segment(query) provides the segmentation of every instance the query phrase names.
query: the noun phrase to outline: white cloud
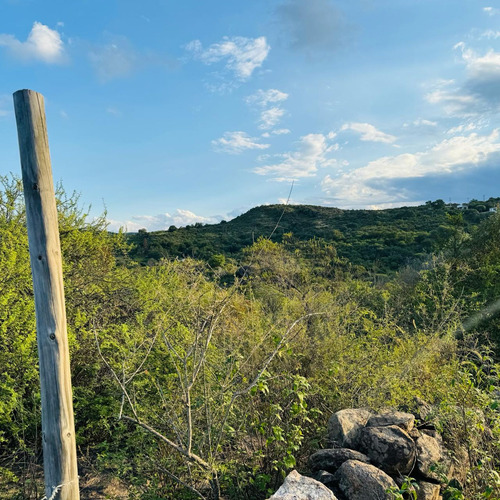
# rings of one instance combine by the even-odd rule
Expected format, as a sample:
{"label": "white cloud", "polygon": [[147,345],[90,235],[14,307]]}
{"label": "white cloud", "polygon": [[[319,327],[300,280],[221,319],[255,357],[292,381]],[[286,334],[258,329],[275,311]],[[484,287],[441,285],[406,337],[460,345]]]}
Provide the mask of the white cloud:
{"label": "white cloud", "polygon": [[488,79],[492,77],[500,77],[500,53],[490,49],[488,51],[485,55],[481,56],[471,49],[467,49],[464,43],[459,43],[454,47],[462,49],[462,57],[466,64],[467,70],[469,73],[469,77],[473,79]]}
{"label": "white cloud", "polygon": [[194,53],[195,54],[200,54],[203,50],[202,44],[200,40],[193,40],[187,44],[184,48],[189,51]]}
{"label": "white cloud", "polygon": [[[322,134],[309,134],[300,138],[297,150],[293,152],[289,152],[279,155],[273,155],[277,162],[255,168],[254,172],[259,175],[269,175],[273,176],[273,180],[280,181],[286,181],[315,176],[319,168],[336,165],[336,160],[329,158],[329,154],[339,148],[337,144],[330,144],[328,137]],[[270,157],[266,157],[262,159],[265,161]]]}
{"label": "white cloud", "polygon": [[[436,136],[440,132],[440,128],[438,126],[438,122],[420,118],[419,118],[411,122],[407,122],[403,123],[403,128],[407,133],[407,137],[411,134],[414,138],[416,135],[423,136]],[[394,146],[399,147],[395,145],[395,143]]]}
{"label": "white cloud", "polygon": [[199,40],[194,40],[186,45],[186,50],[192,52],[193,56],[207,65],[211,65],[219,62],[224,61],[226,70],[232,72],[239,81],[245,81],[249,79],[255,69],[261,67],[269,52],[270,48],[265,37],[252,38],[240,37],[224,37],[221,42],[215,43],[204,49]]}
{"label": "white cloud", "polygon": [[271,145],[259,143],[259,138],[250,137],[246,132],[239,131],[233,132],[225,132],[223,137],[212,141],[212,145],[216,151],[233,154],[239,154],[247,150],[258,149],[262,150],[267,148]]}
{"label": "white cloud", "polygon": [[49,27],[38,22],[35,22],[25,42],[20,41],[12,35],[8,34],[0,34],[0,47],[5,47],[8,52],[17,59],[26,61],[33,60],[37,60],[49,64],[56,64],[65,62],[66,58],[64,44],[58,31],[50,29]]}
{"label": "white cloud", "polygon": [[337,200],[341,200],[352,205],[395,202],[406,199],[407,193],[399,186],[390,185],[404,179],[419,178],[435,175],[445,175],[454,174],[483,165],[493,154],[500,152],[499,129],[495,129],[490,135],[483,136],[473,133],[467,136],[456,136],[445,140],[426,151],[414,153],[406,153],[395,156],[386,156],[370,162],[365,166],[336,177],[326,176],[322,182],[322,190]]}
{"label": "white cloud", "polygon": [[483,55],[477,54],[474,50],[467,48],[463,41],[455,45],[454,49],[460,49],[466,72],[466,80],[458,86],[454,81],[438,82],[435,88],[425,96],[428,102],[436,104],[441,104],[446,112],[451,115],[464,116],[470,116],[481,113],[499,112],[500,108],[500,53],[490,49]]}
{"label": "white cloud", "polygon": [[418,127],[420,126],[424,126],[435,127],[438,125],[437,122],[428,120],[426,119],[418,119],[414,121],[413,120],[413,125]]}
{"label": "white cloud", "polygon": [[361,140],[364,141],[378,142],[387,143],[391,143],[395,142],[397,138],[393,135],[387,134],[377,129],[372,125],[368,123],[346,123],[341,127],[341,131],[350,130],[357,132],[361,134]]}
{"label": "white cloud", "polygon": [[264,110],[261,114],[259,119],[260,123],[259,128],[263,130],[269,129],[273,127],[278,123],[285,112],[283,108],[273,107],[272,108]]}
{"label": "white cloud", "polygon": [[402,205],[407,206],[417,206],[425,204],[425,200],[420,200],[418,201],[390,202],[368,205],[365,207],[369,210],[382,210],[401,207]]}
{"label": "white cloud", "polygon": [[271,134],[276,135],[285,135],[290,133],[291,132],[289,129],[283,128],[281,129],[276,129],[271,131]]}
{"label": "white cloud", "polygon": [[[259,125],[259,129],[264,130],[268,130],[277,125],[285,113],[285,110],[278,105],[287,100],[289,95],[286,93],[276,89],[272,89],[264,90],[260,89],[250,96],[246,97],[245,102],[250,106],[255,106],[260,109]],[[290,132],[287,129],[279,129],[276,131],[271,132],[276,135]],[[263,137],[269,137],[269,132],[267,135],[263,135]]]}
{"label": "white cloud", "polygon": [[283,197],[278,198],[278,204],[293,205],[297,205],[301,204],[297,201],[290,198],[281,198]]}
{"label": "white cloud", "polygon": [[208,217],[197,215],[189,210],[181,209],[177,209],[172,214],[168,213],[164,213],[152,216],[146,215],[132,216],[131,219],[126,221],[108,220],[110,230],[116,231],[121,228],[125,228],[128,232],[134,232],[144,228],[150,231],[155,231],[168,229],[172,225],[179,227],[199,223],[210,224],[220,222],[221,217]]}
{"label": "white cloud", "polygon": [[265,91],[260,88],[257,92],[245,98],[246,104],[252,105],[254,104],[264,108],[270,104],[274,104],[282,102],[288,99],[289,95],[286,93],[276,89],[269,89]]}
{"label": "white cloud", "polygon": [[476,129],[480,128],[479,124],[474,122],[471,122],[467,124],[462,124],[455,127],[453,127],[447,131],[447,135],[452,135],[461,134],[465,132],[469,132]]}
{"label": "white cloud", "polygon": [[486,6],[488,7],[483,7],[483,11],[489,15],[489,16],[493,16],[499,13],[500,13],[500,9],[491,7],[492,6]]}
{"label": "white cloud", "polygon": [[461,92],[460,88],[454,87],[456,88],[438,88],[426,94],[425,98],[429,103],[442,105],[445,112],[450,115],[468,116],[475,113],[475,110],[479,104],[478,100],[475,96]]}
{"label": "white cloud", "polygon": [[482,33],[479,37],[481,39],[495,39],[500,38],[500,31],[495,31],[490,29]]}
{"label": "white cloud", "polygon": [[244,213],[250,209],[254,207],[250,206],[240,206],[227,213],[225,217],[223,219],[227,221],[228,221]]}

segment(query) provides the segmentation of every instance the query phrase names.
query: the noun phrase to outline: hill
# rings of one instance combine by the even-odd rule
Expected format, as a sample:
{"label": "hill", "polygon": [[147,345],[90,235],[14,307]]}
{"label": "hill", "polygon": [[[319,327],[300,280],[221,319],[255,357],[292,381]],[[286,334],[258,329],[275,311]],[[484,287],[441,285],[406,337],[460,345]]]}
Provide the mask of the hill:
{"label": "hill", "polygon": [[281,242],[284,234],[291,233],[296,240],[301,241],[318,238],[334,245],[339,256],[348,259],[352,263],[383,274],[394,271],[416,259],[420,260],[448,240],[457,224],[468,232],[490,214],[489,209],[499,204],[500,198],[492,198],[482,202],[473,199],[464,209],[455,204],[446,204],[441,200],[414,207],[405,207],[382,210],[351,210],[309,205],[272,205],[256,207],[228,222],[210,225],[197,224],[181,228],[171,227],[166,231],[149,232],[142,230],[128,236],[129,242],[133,244],[132,257],[142,263],[163,258],[192,257],[207,260],[220,253],[226,257],[238,258],[242,249],[262,237],[270,238],[276,242]]}

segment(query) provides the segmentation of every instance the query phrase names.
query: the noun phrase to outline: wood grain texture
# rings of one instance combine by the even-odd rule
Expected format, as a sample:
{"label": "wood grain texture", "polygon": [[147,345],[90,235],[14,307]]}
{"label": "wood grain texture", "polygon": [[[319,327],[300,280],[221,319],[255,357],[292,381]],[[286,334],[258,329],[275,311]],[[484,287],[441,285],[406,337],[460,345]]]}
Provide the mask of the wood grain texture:
{"label": "wood grain texture", "polygon": [[79,500],[79,493],[71,382],[61,255],[56,205],[49,150],[43,96],[31,90],[21,90],[13,94],[18,133],[24,193],[26,206],[30,257],[34,289],[41,389],[43,450],[46,498],[54,500]]}

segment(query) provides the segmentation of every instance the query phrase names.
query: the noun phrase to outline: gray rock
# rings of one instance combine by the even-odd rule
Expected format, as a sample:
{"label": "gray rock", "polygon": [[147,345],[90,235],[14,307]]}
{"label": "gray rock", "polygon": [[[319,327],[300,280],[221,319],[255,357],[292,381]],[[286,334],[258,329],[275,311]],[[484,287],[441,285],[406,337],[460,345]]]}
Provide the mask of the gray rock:
{"label": "gray rock", "polygon": [[281,487],[276,492],[269,500],[337,500],[333,492],[317,480],[300,475],[296,470],[289,473]]}
{"label": "gray rock", "polygon": [[414,465],[416,458],[416,445],[409,435],[399,427],[395,425],[380,427],[367,427],[361,430],[359,441],[359,449],[367,455],[371,460],[373,464],[379,467],[385,472],[396,475],[400,474],[404,475],[410,473]]}
{"label": "gray rock", "polygon": [[395,411],[390,411],[388,412],[384,412],[380,414],[374,415],[367,421],[367,426],[373,427],[393,425],[397,425],[407,432],[409,432],[413,429],[415,420],[415,416],[412,414],[403,412]]}
{"label": "gray rock", "polygon": [[431,469],[433,465],[439,465],[446,476],[450,473],[451,462],[446,455],[442,442],[441,436],[436,432],[423,431],[421,435],[416,441],[417,451],[417,468],[421,475],[426,478],[439,481],[439,475],[432,471]]}
{"label": "gray rock", "polygon": [[334,487],[336,483],[334,479],[334,475],[331,473],[324,470],[320,470],[315,474],[314,479],[315,479],[323,484],[330,489]]}
{"label": "gray rock", "polygon": [[369,457],[357,451],[345,448],[335,448],[331,449],[322,449],[310,456],[309,461],[309,466],[312,471],[324,470],[333,474],[346,460],[355,460],[366,463],[370,463]]}
{"label": "gray rock", "polygon": [[425,421],[429,418],[433,411],[433,409],[431,405],[417,396],[415,396],[414,399],[415,404],[417,407],[417,416],[421,421]]}
{"label": "gray rock", "polygon": [[393,479],[379,469],[371,465],[354,460],[350,460],[343,463],[334,476],[335,480],[338,481],[339,487],[349,500],[388,500],[394,498],[393,495],[386,492],[389,488],[397,486]]}
{"label": "gray rock", "polygon": [[366,410],[360,409],[345,409],[337,412],[330,417],[328,424],[328,441],[335,446],[347,448],[356,448],[359,433],[365,426],[372,413]]}
{"label": "gray rock", "polygon": [[417,409],[415,414],[417,419],[419,420],[418,427],[421,428],[428,428],[435,429],[437,423],[436,408],[432,406],[428,403],[416,396],[414,399]]}
{"label": "gray rock", "polygon": [[417,483],[418,487],[417,492],[417,500],[439,500],[443,497],[440,496],[440,485],[423,481],[418,481]]}

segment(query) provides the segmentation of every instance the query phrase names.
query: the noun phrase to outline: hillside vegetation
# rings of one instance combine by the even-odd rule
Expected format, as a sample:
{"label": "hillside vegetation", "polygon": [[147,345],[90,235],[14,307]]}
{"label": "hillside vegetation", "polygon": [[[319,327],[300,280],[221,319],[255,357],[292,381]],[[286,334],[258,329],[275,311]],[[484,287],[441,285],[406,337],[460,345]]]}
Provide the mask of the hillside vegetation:
{"label": "hillside vegetation", "polygon": [[[496,301],[500,294],[500,216],[454,210],[437,203],[419,207],[377,212],[354,212],[314,207],[288,207],[272,240],[257,237],[270,233],[282,214],[283,206],[259,207],[226,224],[131,236],[108,233],[104,219],[89,222],[79,208],[78,200],[60,190],[58,194],[79,463],[83,498],[178,499],[266,499],[293,467],[307,474],[306,457],[324,444],[325,426],[332,412],[349,407],[415,409],[416,396],[433,405],[433,418],[456,457],[466,457],[467,479],[449,498],[500,499],[500,432],[498,358],[500,340]],[[39,392],[33,296],[23,207],[19,180],[3,178],[0,205],[0,499],[38,499],[43,496]],[[379,281],[364,269],[372,269],[376,260],[387,276]]]}
{"label": "hillside vegetation", "polygon": [[214,255],[222,254],[226,257],[241,258],[242,250],[262,237],[281,243],[284,234],[292,234],[296,240],[305,241],[316,238],[334,245],[339,256],[347,258],[352,263],[384,274],[394,272],[403,266],[425,258],[432,252],[437,250],[448,240],[451,233],[454,218],[461,214],[464,227],[468,232],[491,214],[490,209],[494,209],[500,201],[500,197],[481,202],[474,200],[468,203],[466,209],[460,209],[457,204],[446,204],[441,200],[414,207],[406,207],[383,210],[351,210],[305,205],[271,205],[256,207],[230,221],[212,225],[197,224],[182,228],[171,227],[166,231],[149,232],[142,230],[127,237],[136,246],[130,255],[141,262],[156,261],[162,258],[189,257],[208,260]]}

